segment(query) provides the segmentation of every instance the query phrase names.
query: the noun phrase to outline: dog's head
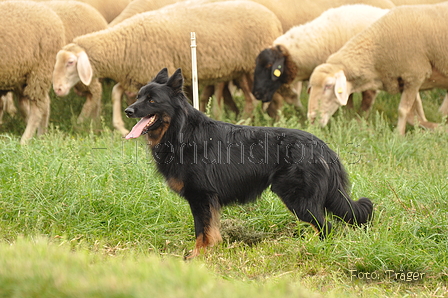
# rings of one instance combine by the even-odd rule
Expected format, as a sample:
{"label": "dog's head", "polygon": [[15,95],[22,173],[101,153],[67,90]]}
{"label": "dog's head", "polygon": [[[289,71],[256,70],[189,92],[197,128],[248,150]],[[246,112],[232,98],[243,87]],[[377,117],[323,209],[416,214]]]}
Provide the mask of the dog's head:
{"label": "dog's head", "polygon": [[167,68],[163,68],[156,76],[153,80],[139,90],[137,97],[136,102],[125,109],[126,115],[131,118],[142,118],[133,128],[131,132],[126,137],[126,139],[135,138],[148,133],[148,137],[153,144],[158,143],[165,133],[171,122],[171,120],[182,103],[183,96],[180,100],[177,94],[182,93],[183,79],[181,70],[177,69],[171,77],[168,76]]}

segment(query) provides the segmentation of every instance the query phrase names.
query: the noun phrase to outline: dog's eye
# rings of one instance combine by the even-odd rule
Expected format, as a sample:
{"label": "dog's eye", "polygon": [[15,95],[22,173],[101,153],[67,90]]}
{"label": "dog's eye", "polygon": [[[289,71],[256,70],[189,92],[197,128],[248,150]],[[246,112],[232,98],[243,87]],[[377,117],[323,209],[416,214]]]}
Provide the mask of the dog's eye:
{"label": "dog's eye", "polygon": [[148,102],[153,103],[154,103],[156,102],[152,99]]}

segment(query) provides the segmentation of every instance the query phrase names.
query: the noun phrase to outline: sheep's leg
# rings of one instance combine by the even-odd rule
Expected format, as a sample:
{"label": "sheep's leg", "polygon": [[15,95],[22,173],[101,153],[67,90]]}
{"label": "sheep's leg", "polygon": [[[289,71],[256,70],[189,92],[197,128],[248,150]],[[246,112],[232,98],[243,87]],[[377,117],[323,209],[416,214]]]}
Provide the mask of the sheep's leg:
{"label": "sheep's leg", "polygon": [[2,96],[1,95],[0,102],[0,126],[3,122],[2,120],[3,118],[4,110],[6,110],[6,104],[7,98],[6,100],[6,95]]}
{"label": "sheep's leg", "polygon": [[224,104],[228,106],[232,112],[233,111],[237,116],[239,114],[239,110],[234,100],[229,88],[229,83],[231,82],[226,82],[225,86],[224,84],[223,92]]}
{"label": "sheep's leg", "polygon": [[119,82],[118,84],[117,84],[113,87],[112,92],[113,117],[113,124],[114,128],[118,130],[124,137],[126,135],[130,132],[125,128],[123,119],[122,118],[122,108],[121,106],[124,89]]}
{"label": "sheep's leg", "polygon": [[6,94],[1,96],[0,101],[0,126],[3,122],[2,121],[4,112],[6,111],[8,113],[12,116],[14,116],[15,115],[17,111],[14,105],[12,92],[7,92]]}
{"label": "sheep's leg", "polygon": [[48,94],[41,100],[31,100],[26,97],[21,97],[20,101],[22,109],[25,114],[27,121],[27,125],[25,131],[22,136],[20,143],[22,144],[26,144],[28,140],[32,138],[37,129],[39,134],[44,133],[48,124],[49,115],[50,101]]}
{"label": "sheep's leg", "polygon": [[0,124],[2,124],[2,122],[4,111],[14,117],[17,112],[17,110],[14,104],[13,94],[12,92],[8,92],[3,96],[1,96],[0,105]]}
{"label": "sheep's leg", "polygon": [[301,81],[296,81],[298,82],[294,82],[289,85],[283,85],[278,91],[285,101],[289,104],[291,104],[295,106],[295,107],[302,108],[302,104],[300,100],[300,96],[302,88],[303,82]]}
{"label": "sheep's leg", "polygon": [[265,109],[269,116],[276,120],[280,119],[279,118],[279,114],[278,111],[282,109],[284,102],[283,98],[280,94],[276,92],[273,96],[272,101],[268,103],[263,103],[266,104],[268,104],[266,108],[265,105],[264,105]]}
{"label": "sheep's leg", "polygon": [[[362,99],[360,108],[361,112],[365,112],[366,117],[367,116],[371,109],[375,100],[377,93],[377,91],[373,90],[367,90],[362,92]],[[353,93],[349,95],[349,97],[346,106],[349,110],[354,108],[353,97]]]}
{"label": "sheep's leg", "polygon": [[221,117],[223,110],[224,103],[234,112],[238,115],[239,111],[233,98],[228,87],[229,82],[220,82],[214,86],[214,94],[216,99],[217,105],[215,104],[213,109],[215,117]]}
{"label": "sheep's leg", "polygon": [[252,85],[252,81],[249,74],[244,74],[239,80],[238,84],[240,87],[244,95],[245,101],[245,105],[243,113],[243,117],[251,117],[253,113],[254,108],[257,102],[258,102],[254,95],[251,93]]}
{"label": "sheep's leg", "polygon": [[19,96],[19,109],[23,118],[25,119],[25,122],[28,122],[29,114],[30,116],[30,101],[28,97],[21,95],[23,96]]}
{"label": "sheep's leg", "polygon": [[445,96],[443,101],[439,109],[439,112],[444,116],[448,116],[448,92]]}
{"label": "sheep's leg", "polygon": [[417,93],[417,96],[412,110],[408,118],[408,123],[415,124],[415,117],[417,117],[418,124],[423,127],[429,129],[433,129],[437,127],[438,125],[437,123],[429,122],[426,118],[422,104],[421,98],[419,93]]}
{"label": "sheep's leg", "polygon": [[214,89],[215,89],[214,95],[215,95],[216,102],[213,106],[212,110],[213,115],[218,119],[220,119],[222,115],[223,109],[223,91],[226,83],[228,82],[221,82],[217,84],[216,84]]}
{"label": "sheep's leg", "polygon": [[295,83],[294,82],[291,86],[291,89],[297,94],[297,98],[292,102],[293,105],[300,108],[302,107],[302,104],[300,100],[300,97],[303,86],[303,81],[299,81]]}
{"label": "sheep's leg", "polygon": [[361,107],[360,107],[362,112],[366,112],[367,115],[370,111],[374,103],[376,98],[377,92],[376,90],[367,90],[362,92],[362,98]]}
{"label": "sheep's leg", "polygon": [[97,78],[90,83],[86,96],[86,101],[84,104],[80,114],[77,119],[77,123],[83,123],[88,117],[95,120],[99,119],[101,112],[101,102],[102,88],[101,84]]}
{"label": "sheep's leg", "polygon": [[344,106],[348,109],[352,110],[354,107],[353,98],[353,94],[354,93],[350,94],[348,98],[347,102],[348,103]]}
{"label": "sheep's leg", "polygon": [[401,98],[398,109],[398,119],[397,130],[400,135],[405,135],[406,125],[406,121],[411,121],[411,124],[414,124],[415,120],[414,117],[410,117],[414,103],[417,99],[418,87],[416,88],[408,88],[404,89],[402,93]]}
{"label": "sheep's leg", "polygon": [[205,112],[206,112],[206,107],[211,96],[214,94],[215,90],[215,86],[213,85],[209,85],[204,87],[201,93],[200,100],[200,111]]}
{"label": "sheep's leg", "polygon": [[42,117],[37,130],[37,134],[38,136],[44,134],[47,130],[47,128],[49,123],[50,111],[50,98],[48,94],[45,94],[44,99],[44,101],[37,101],[37,103],[42,114]]}

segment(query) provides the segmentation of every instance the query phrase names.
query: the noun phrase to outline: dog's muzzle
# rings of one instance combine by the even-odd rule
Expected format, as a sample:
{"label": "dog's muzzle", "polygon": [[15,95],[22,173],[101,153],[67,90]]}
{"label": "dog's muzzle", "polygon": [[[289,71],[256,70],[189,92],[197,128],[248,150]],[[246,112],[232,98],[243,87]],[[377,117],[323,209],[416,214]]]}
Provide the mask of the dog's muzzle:
{"label": "dog's muzzle", "polygon": [[133,108],[129,107],[125,109],[125,114],[126,112],[127,117],[131,118],[134,117],[135,110]]}

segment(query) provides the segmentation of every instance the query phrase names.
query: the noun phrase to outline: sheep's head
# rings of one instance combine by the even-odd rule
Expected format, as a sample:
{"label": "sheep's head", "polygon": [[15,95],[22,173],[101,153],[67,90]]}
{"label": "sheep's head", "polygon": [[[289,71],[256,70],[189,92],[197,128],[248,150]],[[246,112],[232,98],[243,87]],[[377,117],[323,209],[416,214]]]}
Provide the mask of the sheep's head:
{"label": "sheep's head", "polygon": [[65,96],[69,93],[70,89],[80,81],[87,86],[91,83],[93,72],[89,59],[85,51],[80,47],[74,44],[68,44],[57,53],[55,66],[53,73],[53,88],[57,96]]}
{"label": "sheep's head", "polygon": [[337,110],[341,106],[347,104],[348,98],[351,92],[352,86],[350,82],[347,82],[344,72],[340,68],[330,64],[323,64],[315,68],[309,80],[309,93],[310,93],[308,105],[308,120],[313,124],[317,119],[321,126],[326,126],[330,118]]}
{"label": "sheep's head", "polygon": [[254,82],[252,92],[257,99],[266,102],[271,101],[274,94],[282,85],[291,83],[295,77],[297,72],[297,67],[290,57],[288,50],[282,45],[278,45],[267,48],[260,52],[256,59],[256,64],[254,72]]}

